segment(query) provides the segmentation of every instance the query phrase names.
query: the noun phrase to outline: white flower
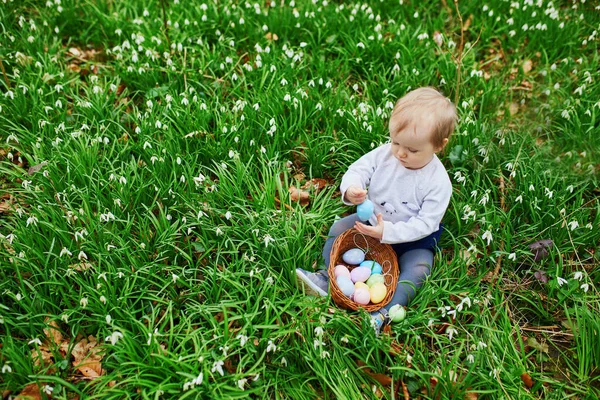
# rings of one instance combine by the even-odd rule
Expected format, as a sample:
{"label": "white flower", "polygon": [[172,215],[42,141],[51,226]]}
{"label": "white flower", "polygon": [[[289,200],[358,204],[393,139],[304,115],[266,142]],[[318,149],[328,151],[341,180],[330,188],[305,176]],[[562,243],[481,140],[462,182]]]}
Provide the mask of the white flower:
{"label": "white flower", "polygon": [[237,381],[237,384],[240,389],[240,390],[244,390],[244,387],[247,382],[247,380],[246,378],[242,378]]}
{"label": "white flower", "polygon": [[4,375],[6,373],[10,373],[12,372],[12,368],[7,364],[4,364],[1,371]]}
{"label": "white flower", "polygon": [[559,286],[563,286],[562,285],[567,283],[567,280],[561,277],[557,277],[557,282]]}
{"label": "white flower", "polygon": [[583,279],[583,273],[580,271],[576,271],[574,274],[574,279],[580,281]]}
{"label": "white flower", "polygon": [[269,243],[270,242],[274,242],[275,240],[268,234],[263,237],[264,244],[265,242],[265,247],[268,247]]}
{"label": "white flower", "polygon": [[88,305],[88,301],[89,302],[87,297],[84,297],[80,299],[80,305],[84,308]]}
{"label": "white flower", "polygon": [[490,230],[487,230],[483,233],[482,238],[482,239],[487,240],[487,244],[490,245],[491,241],[492,243],[493,238],[491,233]]}
{"label": "white flower", "polygon": [[88,258],[85,252],[81,251],[80,252],[78,255],[78,260],[81,261],[84,259],[87,260]]}
{"label": "white flower", "polygon": [[231,219],[232,215],[231,212],[227,211],[225,215],[225,216],[227,220]]}
{"label": "white flower", "polygon": [[575,221],[570,221],[568,224],[571,230],[572,231],[579,227],[579,225],[578,221],[573,220]]}
{"label": "white flower", "polygon": [[123,338],[123,334],[121,333],[122,332],[116,331],[111,334],[111,335],[106,337],[105,340],[106,341],[110,341],[112,345],[115,345],[117,343],[119,339]]}
{"label": "white flower", "polygon": [[285,357],[282,357],[281,361],[281,365],[283,366],[287,366],[287,361]]}
{"label": "white flower", "polygon": [[246,343],[248,341],[248,337],[240,334],[241,335],[237,335],[236,339],[239,339],[240,341],[240,346],[243,347]]}
{"label": "white flower", "polygon": [[454,335],[458,333],[458,332],[455,328],[451,327],[447,329],[447,332],[449,340],[452,341]]}
{"label": "white flower", "polygon": [[276,345],[275,345],[271,339],[270,341],[269,339],[268,344],[266,351],[267,353],[270,352],[275,352],[277,349]]}
{"label": "white flower", "polygon": [[481,341],[479,341],[477,345],[477,350],[481,350],[481,349],[489,347],[487,345],[487,344]]}
{"label": "white flower", "polygon": [[63,247],[59,255],[59,257],[61,257],[66,254],[66,255],[71,256],[72,256],[72,253],[65,247]]}
{"label": "white flower", "polygon": [[49,396],[52,395],[54,388],[48,385],[45,385],[43,388],[43,392],[47,395]]}
{"label": "white flower", "polygon": [[99,299],[100,302],[104,304],[106,304],[107,300],[105,296],[103,295],[101,295]]}
{"label": "white flower", "polygon": [[219,373],[222,376],[224,376],[224,372],[222,367],[224,364],[225,363],[221,360],[219,360],[214,363],[212,368],[211,371],[212,372],[214,373],[215,371]]}
{"label": "white flower", "polygon": [[583,283],[580,287],[580,289],[582,289],[587,293],[589,289],[589,284],[585,283]]}
{"label": "white flower", "polygon": [[321,336],[325,333],[324,332],[323,328],[319,326],[318,328],[317,326],[314,330],[315,335],[320,337]]}
{"label": "white flower", "polygon": [[106,315],[105,319],[107,324],[110,325],[112,321],[112,317],[108,314],[109,315]]}
{"label": "white flower", "polygon": [[33,216],[32,216],[27,219],[27,223],[26,226],[30,226],[28,225],[32,224],[36,226],[38,221],[37,217]]}
{"label": "white flower", "polygon": [[515,261],[516,259],[516,253],[512,252],[514,253],[510,253],[508,257],[509,260]]}
{"label": "white flower", "polygon": [[35,344],[39,346],[43,345],[42,344],[41,340],[39,338],[35,338],[28,342],[28,344]]}
{"label": "white flower", "polygon": [[466,359],[467,359],[468,362],[472,364],[473,362],[474,364],[474,355],[472,354],[468,354]]}

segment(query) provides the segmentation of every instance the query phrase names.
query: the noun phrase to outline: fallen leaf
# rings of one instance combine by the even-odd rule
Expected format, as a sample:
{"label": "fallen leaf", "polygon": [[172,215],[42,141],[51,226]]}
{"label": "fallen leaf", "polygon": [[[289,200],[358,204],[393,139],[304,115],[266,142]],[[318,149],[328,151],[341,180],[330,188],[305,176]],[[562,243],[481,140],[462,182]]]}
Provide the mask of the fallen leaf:
{"label": "fallen leaf", "polygon": [[518,112],[519,108],[518,104],[513,102],[514,103],[511,103],[509,107],[509,111],[511,115],[515,115]]}
{"label": "fallen leaf", "polygon": [[328,184],[328,183],[325,179],[319,178],[313,178],[305,183],[305,184],[301,186],[301,189],[308,190],[314,190],[317,192],[329,185]]}
{"label": "fallen leaf", "polygon": [[73,347],[71,354],[74,359],[73,366],[77,368],[84,376],[94,378],[103,374],[102,366],[100,362],[104,356],[100,353],[99,355],[100,349],[96,347],[98,344],[94,336],[91,335],[81,340]]}
{"label": "fallen leaf", "polygon": [[385,386],[390,386],[392,383],[392,378],[384,374],[376,373],[373,372],[370,368],[366,367],[365,363],[359,360],[356,360],[357,365],[359,366],[361,370],[381,384]]}
{"label": "fallen leaf", "polygon": [[301,190],[292,185],[289,189],[290,197],[291,201],[295,202],[299,201],[301,205],[306,205],[309,203],[309,199],[310,193],[306,191]]}
{"label": "fallen leaf", "polygon": [[523,68],[524,73],[529,73],[532,69],[532,61],[530,60],[526,60],[523,64],[522,68]]}
{"label": "fallen leaf", "polygon": [[31,350],[31,356],[33,360],[34,365],[42,368],[53,364],[53,354],[49,350],[49,349],[41,345],[39,348]]}
{"label": "fallen leaf", "polygon": [[34,173],[39,172],[42,168],[48,164],[45,160],[44,162],[41,163],[31,167],[28,169],[28,173],[29,175],[33,175]]}
{"label": "fallen leaf", "polygon": [[438,31],[435,31],[433,35],[433,39],[436,44],[440,47],[442,46],[443,42],[443,38],[442,34]]}
{"label": "fallen leaf", "polygon": [[524,372],[526,373],[521,374],[521,378],[523,382],[528,389],[531,389],[534,383],[531,377],[528,373]]}
{"label": "fallen leaf", "polygon": [[277,41],[278,39],[278,35],[270,32],[268,32],[265,36],[266,39],[272,41]]}
{"label": "fallen leaf", "polygon": [[16,396],[16,399],[21,400],[41,400],[42,398],[42,393],[41,393],[39,385],[36,383],[31,383],[27,385],[26,385],[24,389]]}
{"label": "fallen leaf", "polygon": [[0,203],[0,213],[7,213],[12,209],[11,205],[9,201],[5,201]]}
{"label": "fallen leaf", "polygon": [[69,268],[73,269],[79,272],[85,271],[93,267],[93,266],[91,263],[87,262],[79,262],[81,263],[73,264],[69,265]]}
{"label": "fallen leaf", "polygon": [[43,330],[47,338],[51,340],[54,344],[59,345],[63,342],[63,336],[58,326],[57,322],[53,320],[53,321],[48,322],[49,320],[48,316],[45,320],[46,324],[47,322],[47,327]]}
{"label": "fallen leaf", "polygon": [[478,398],[477,394],[473,392],[467,392],[465,395],[465,400],[477,400]]}

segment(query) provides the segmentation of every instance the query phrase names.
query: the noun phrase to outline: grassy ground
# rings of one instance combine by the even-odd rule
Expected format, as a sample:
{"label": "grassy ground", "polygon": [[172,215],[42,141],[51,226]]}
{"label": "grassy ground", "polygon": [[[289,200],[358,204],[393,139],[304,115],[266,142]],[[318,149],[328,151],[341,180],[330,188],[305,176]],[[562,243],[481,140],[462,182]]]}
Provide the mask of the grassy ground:
{"label": "grassy ground", "polygon": [[[412,398],[597,399],[600,395],[599,201],[598,196],[600,87],[598,83],[600,12],[595,1],[459,1],[458,13],[453,2],[374,1],[369,3],[333,1],[212,2],[174,1],[9,0],[0,7],[0,55],[2,62],[0,105],[0,373],[1,394],[82,398]],[[306,297],[295,288],[295,267],[314,268],[332,220],[353,210],[342,205],[336,187],[350,162],[388,138],[386,128],[391,105],[412,87],[435,85],[458,104],[460,123],[443,158],[456,189],[444,220],[447,230],[432,275],[408,309],[407,319],[377,338],[362,314],[338,310],[331,300]],[[291,201],[288,190],[319,178],[326,188],[309,188],[309,205]]]}

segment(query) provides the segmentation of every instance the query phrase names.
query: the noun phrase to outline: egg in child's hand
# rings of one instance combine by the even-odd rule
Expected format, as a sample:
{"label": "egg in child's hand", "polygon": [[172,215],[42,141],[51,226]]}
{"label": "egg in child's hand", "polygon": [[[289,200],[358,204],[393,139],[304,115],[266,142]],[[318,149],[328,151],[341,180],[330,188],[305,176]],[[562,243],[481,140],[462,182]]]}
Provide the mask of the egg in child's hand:
{"label": "egg in child's hand", "polygon": [[349,250],[344,253],[342,257],[343,261],[349,264],[353,265],[357,265],[364,261],[365,255],[365,254],[362,250],[358,248],[354,248]]}
{"label": "egg in child's hand", "polygon": [[379,274],[372,274],[368,279],[366,282],[366,284],[370,287],[377,283],[384,283],[385,279],[383,275]]}
{"label": "egg in child's hand", "polygon": [[374,206],[373,202],[367,199],[362,203],[357,206],[357,214],[358,216],[361,221],[365,221],[369,220],[374,210]]}
{"label": "egg in child's hand", "polygon": [[354,302],[359,303],[357,304],[365,305],[369,303],[370,299],[370,293],[368,289],[363,287],[360,287],[355,290],[353,298]]}
{"label": "egg in child's hand", "polygon": [[370,298],[372,303],[376,304],[382,301],[385,297],[387,293],[387,290],[384,283],[375,283],[370,289]]}
{"label": "egg in child's hand", "polygon": [[371,274],[370,268],[366,267],[358,267],[356,268],[355,268],[350,272],[351,276],[351,280],[354,282],[364,282],[368,279]]}
{"label": "egg in child's hand", "polygon": [[336,278],[342,276],[344,276],[348,278],[351,278],[351,276],[350,272],[346,266],[342,265],[337,265],[335,268],[334,273]]}
{"label": "egg in child's hand", "polygon": [[341,276],[336,279],[336,282],[339,288],[342,292],[343,294],[349,298],[351,298],[355,291],[355,288],[353,282],[348,278],[344,276]]}
{"label": "egg in child's hand", "polygon": [[361,268],[363,266],[369,267],[371,269],[371,273],[374,274],[381,274],[382,272],[382,267],[380,264],[373,260],[366,260],[361,263],[360,264]]}

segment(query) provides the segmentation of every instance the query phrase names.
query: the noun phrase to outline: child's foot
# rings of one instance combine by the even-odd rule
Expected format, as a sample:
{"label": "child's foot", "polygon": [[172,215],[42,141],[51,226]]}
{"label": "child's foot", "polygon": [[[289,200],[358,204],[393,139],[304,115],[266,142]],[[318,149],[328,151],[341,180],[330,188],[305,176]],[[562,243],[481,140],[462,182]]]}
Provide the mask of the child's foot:
{"label": "child's foot", "polygon": [[374,328],[376,335],[380,335],[379,334],[383,326],[388,323],[387,313],[383,313],[382,311],[386,311],[382,309],[381,311],[377,311],[372,313],[370,313],[371,318],[370,321],[372,327]]}
{"label": "child's foot", "polygon": [[307,295],[318,296],[327,296],[328,288],[329,284],[329,280],[323,273],[319,272],[312,273],[308,271],[298,268],[296,268],[296,273],[298,280],[298,284],[304,291]]}

